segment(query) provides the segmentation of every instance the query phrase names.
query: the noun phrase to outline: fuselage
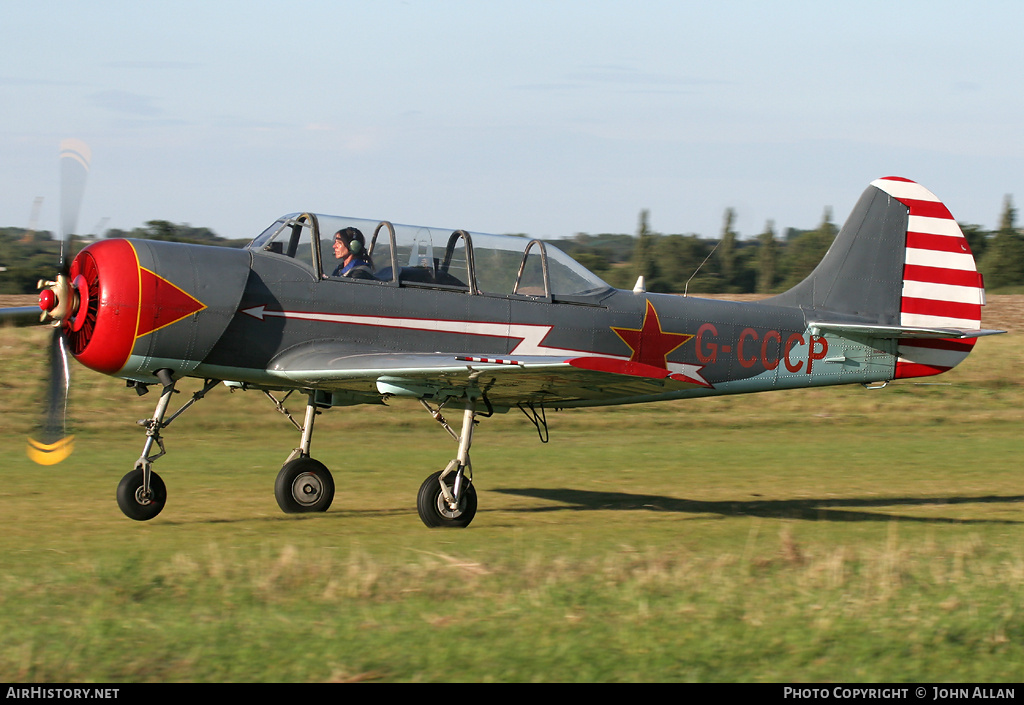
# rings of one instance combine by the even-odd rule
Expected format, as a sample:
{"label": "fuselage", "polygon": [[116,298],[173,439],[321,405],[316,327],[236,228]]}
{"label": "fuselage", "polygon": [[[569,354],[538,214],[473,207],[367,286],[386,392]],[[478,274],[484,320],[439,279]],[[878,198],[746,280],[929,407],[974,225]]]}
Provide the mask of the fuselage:
{"label": "fuselage", "polygon": [[[83,364],[105,373],[144,383],[154,382],[156,369],[170,369],[175,375],[222,379],[263,388],[299,387],[288,374],[302,359],[444,353],[485,362],[548,359],[575,360],[577,367],[665,381],[649,389],[597,394],[543,389],[543,399],[562,407],[891,380],[896,359],[895,343],[823,335],[813,330],[802,308],[764,303],[742,303],[613,289],[550,245],[520,238],[442,231],[378,224],[374,231],[375,280],[331,277],[330,234],[344,222],[371,228],[375,223],[304,214],[285,217],[243,250],[144,240],[104,240],[85,249],[75,262],[90,260],[95,273],[95,322],[72,351]],[[358,400],[380,397],[373,384],[347,386]],[[303,382],[308,388],[338,389],[335,381]]]}

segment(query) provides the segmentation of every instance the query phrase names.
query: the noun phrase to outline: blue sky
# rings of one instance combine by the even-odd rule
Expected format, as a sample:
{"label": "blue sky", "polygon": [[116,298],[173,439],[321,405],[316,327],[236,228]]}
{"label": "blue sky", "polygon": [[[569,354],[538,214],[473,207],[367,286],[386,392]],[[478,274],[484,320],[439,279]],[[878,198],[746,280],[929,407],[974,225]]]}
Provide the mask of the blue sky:
{"label": "blue sky", "polygon": [[754,236],[771,220],[777,229],[816,227],[826,206],[840,223],[870,180],[896,174],[917,180],[944,200],[959,221],[995,227],[1005,194],[1024,194],[1022,3],[1013,1],[851,2],[578,2],[304,1],[6,2],[0,56],[0,226],[28,226],[35,198],[44,197],[39,228],[58,229],[60,140],[73,136],[90,144],[94,156],[78,230],[136,227],[153,218],[209,227],[224,237],[252,237],[284,212],[309,211],[480,231],[563,238],[578,232],[634,232],[642,208],[656,231],[719,235],[724,209],[734,207],[740,234]]}

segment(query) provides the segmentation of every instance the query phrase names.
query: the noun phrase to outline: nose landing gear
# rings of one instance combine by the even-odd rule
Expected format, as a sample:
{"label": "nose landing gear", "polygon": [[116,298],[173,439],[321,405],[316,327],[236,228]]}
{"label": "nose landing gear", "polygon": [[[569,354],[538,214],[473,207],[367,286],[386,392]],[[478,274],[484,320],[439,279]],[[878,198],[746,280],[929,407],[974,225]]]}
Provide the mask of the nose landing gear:
{"label": "nose landing gear", "polygon": [[117,487],[117,503],[124,514],[130,518],[139,521],[146,521],[153,518],[159,514],[165,506],[167,495],[166,487],[159,475],[151,471],[147,482],[142,468],[137,468],[124,476]]}
{"label": "nose landing gear", "polygon": [[[116,496],[118,505],[126,516],[137,521],[147,521],[158,515],[166,504],[167,493],[165,484],[158,474],[152,471],[152,464],[166,453],[160,432],[195,402],[202,398],[215,386],[219,384],[219,380],[206,380],[203,388],[192,395],[191,399],[165,421],[164,418],[172,396],[176,390],[171,370],[162,369],[155,372],[162,385],[162,391],[152,418],[140,420],[138,424],[145,427],[147,436],[143,451],[133,470],[126,474],[119,483]],[[154,444],[159,447],[159,452],[151,455]]]}

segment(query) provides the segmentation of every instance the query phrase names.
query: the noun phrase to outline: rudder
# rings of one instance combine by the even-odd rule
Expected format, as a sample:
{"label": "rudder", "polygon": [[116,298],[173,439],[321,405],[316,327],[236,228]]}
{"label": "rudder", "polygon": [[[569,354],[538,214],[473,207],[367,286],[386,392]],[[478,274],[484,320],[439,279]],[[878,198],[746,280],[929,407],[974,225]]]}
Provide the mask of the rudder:
{"label": "rudder", "polygon": [[[959,226],[946,206],[931,192],[913,181],[897,177],[888,177],[871,182],[873,186],[885,192],[907,207],[908,214],[899,325],[911,327],[953,328],[969,330],[981,328],[981,310],[984,303],[984,285],[968,243]],[[963,360],[972,351],[976,338],[903,341],[898,347],[899,356],[896,366],[896,378],[927,376],[947,371]]]}

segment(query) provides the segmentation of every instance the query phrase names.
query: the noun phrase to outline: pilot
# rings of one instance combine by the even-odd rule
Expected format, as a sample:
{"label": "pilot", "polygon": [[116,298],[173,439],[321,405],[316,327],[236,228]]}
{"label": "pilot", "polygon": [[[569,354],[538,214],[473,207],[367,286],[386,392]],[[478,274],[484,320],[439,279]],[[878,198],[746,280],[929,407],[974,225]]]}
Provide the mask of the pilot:
{"label": "pilot", "polygon": [[374,279],[372,262],[366,251],[365,238],[359,230],[353,227],[349,227],[335,232],[333,247],[335,256],[339,262],[331,276],[336,277],[347,277],[361,279]]}

